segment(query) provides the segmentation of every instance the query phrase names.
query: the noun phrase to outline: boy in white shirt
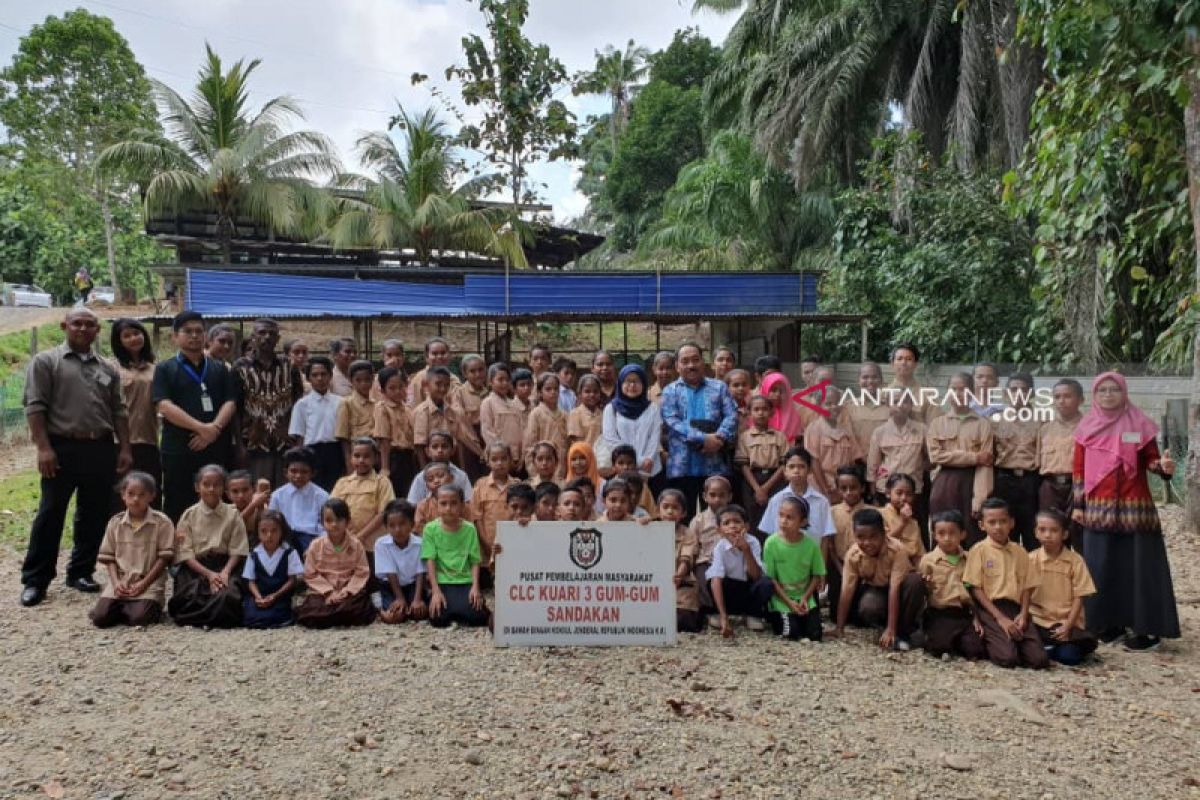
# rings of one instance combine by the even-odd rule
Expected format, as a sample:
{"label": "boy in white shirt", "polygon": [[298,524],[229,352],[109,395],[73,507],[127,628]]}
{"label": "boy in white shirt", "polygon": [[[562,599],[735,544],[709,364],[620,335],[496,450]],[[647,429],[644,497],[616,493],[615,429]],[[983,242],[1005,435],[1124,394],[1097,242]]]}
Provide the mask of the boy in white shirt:
{"label": "boy in white shirt", "polygon": [[718,510],[717,517],[721,538],[712,552],[712,559],[705,574],[718,614],[716,619],[709,617],[710,626],[720,628],[723,637],[734,636],[730,615],[745,615],[747,628],[756,631],[764,630],[763,619],[767,602],[774,591],[773,581],[763,573],[761,546],[756,538],[748,533],[748,522],[745,511],[741,506],[730,504]]}
{"label": "boy in white shirt", "polygon": [[405,500],[394,500],[385,507],[383,514],[385,527],[388,533],[375,542],[375,570],[381,593],[380,621],[390,624],[424,619],[427,615],[425,579],[425,567],[420,557],[422,538],[413,534],[416,508]]}
{"label": "boy in white shirt", "polygon": [[310,358],[306,368],[306,376],[312,389],[297,402],[292,410],[288,433],[296,446],[304,446],[312,450],[315,458],[314,482],[327,491],[331,491],[333,486],[344,471],[344,460],[341,446],[335,435],[335,425],[338,409],[342,402],[342,397],[329,390],[334,368],[332,362],[328,357],[317,356]]}
{"label": "boy in white shirt", "polygon": [[298,447],[287,450],[284,455],[285,470],[288,483],[272,492],[268,507],[282,513],[293,535],[297,550],[304,555],[312,541],[325,533],[321,521],[321,509],[330,496],[324,489],[312,482],[315,464],[314,453],[307,447]]}
{"label": "boy in white shirt", "polygon": [[[453,436],[445,431],[435,431],[430,433],[426,447],[427,463],[441,462],[447,465],[450,476],[450,484],[457,486],[463,491],[465,502],[470,502],[473,496],[473,487],[467,473],[450,460],[456,457],[457,449]],[[414,478],[406,498],[414,507],[430,495],[422,469]]]}
{"label": "boy in white shirt", "polygon": [[809,511],[807,535],[815,539],[817,544],[821,546],[823,538],[836,535],[836,527],[833,521],[830,504],[825,495],[815,488],[809,478],[812,461],[812,455],[802,446],[795,446],[786,453],[784,459],[784,472],[788,485],[771,498],[758,525],[759,531],[766,536],[777,532],[779,509],[783,499],[788,496],[801,497],[808,503]]}

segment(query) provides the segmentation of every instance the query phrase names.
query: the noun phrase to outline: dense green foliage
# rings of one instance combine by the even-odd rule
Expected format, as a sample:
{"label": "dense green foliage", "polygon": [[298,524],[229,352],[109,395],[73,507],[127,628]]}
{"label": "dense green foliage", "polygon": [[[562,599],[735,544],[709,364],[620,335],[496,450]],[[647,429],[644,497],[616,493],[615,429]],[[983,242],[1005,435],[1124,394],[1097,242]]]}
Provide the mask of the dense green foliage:
{"label": "dense green foliage", "polygon": [[[919,341],[923,357],[931,362],[981,359],[1020,361],[1039,357],[1009,339],[1035,312],[1027,289],[1033,276],[1027,228],[1004,209],[994,179],[984,176],[967,178],[920,155],[903,173],[892,168],[892,157],[868,162],[863,173],[864,185],[845,190],[838,199],[839,214],[833,240],[837,257],[823,284],[827,309],[870,313],[874,359],[886,360],[891,341]],[[853,357],[859,347],[853,330],[840,335],[831,328],[827,342],[842,357]],[[875,145],[893,157],[913,143],[894,137]]]}
{"label": "dense green foliage", "polygon": [[[1178,315],[1179,299],[1191,294],[1194,245],[1189,209],[1183,112],[1191,95],[1184,75],[1191,64],[1182,32],[1185,6],[1165,0],[1106,2],[1075,0],[1025,0],[1025,34],[1045,49],[1053,81],[1040,92],[1033,106],[1033,141],[1021,170],[1008,178],[1014,205],[1036,223],[1037,303],[1045,312],[1029,333],[1048,344],[1047,356],[1087,362],[1146,360],[1173,319],[1175,336],[1165,339],[1158,356],[1182,364],[1197,318],[1194,310]],[[1068,332],[1063,338],[1049,335],[1058,329]]]}
{"label": "dense green foliage", "polygon": [[21,39],[11,64],[0,72],[0,119],[8,138],[8,155],[0,165],[0,189],[4,231],[4,271],[9,279],[35,280],[61,298],[69,295],[70,276],[79,266],[88,266],[97,277],[105,274],[113,284],[148,293],[147,263],[161,258],[159,251],[137,235],[136,195],[129,186],[95,170],[99,151],[138,130],[156,125],[150,85],[128,45],[109,19],[78,9],[58,17],[50,16]]}

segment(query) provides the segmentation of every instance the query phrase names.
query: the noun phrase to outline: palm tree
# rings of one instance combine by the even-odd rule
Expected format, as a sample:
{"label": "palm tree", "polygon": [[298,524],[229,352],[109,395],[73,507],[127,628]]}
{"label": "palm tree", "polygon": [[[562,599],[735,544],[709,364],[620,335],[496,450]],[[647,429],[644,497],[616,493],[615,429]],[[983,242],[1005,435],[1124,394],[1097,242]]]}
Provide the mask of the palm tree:
{"label": "palm tree", "polygon": [[753,134],[775,164],[787,167],[799,184],[805,184],[828,163],[836,165],[843,183],[855,180],[857,161],[871,153],[871,141],[881,130],[898,123],[919,131],[926,148],[936,157],[949,152],[964,173],[983,163],[1004,167],[1016,166],[1028,135],[1029,108],[1040,77],[1039,58],[1026,46],[1015,42],[1016,0],[745,0],[697,0],[697,7],[743,11],[727,38],[721,66],[706,85],[706,109],[713,126],[734,125]]}
{"label": "palm tree", "polygon": [[622,52],[609,44],[604,50],[595,52],[596,62],[593,70],[579,75],[573,88],[574,94],[602,94],[611,97],[612,107],[609,117],[610,131],[614,147],[618,138],[628,121],[630,104],[650,68],[650,52],[647,48],[636,45],[631,38]]}
{"label": "palm tree", "polygon": [[482,176],[454,185],[462,170],[450,133],[431,109],[411,117],[401,106],[396,124],[404,133],[404,152],[386,132],[369,132],[360,137],[356,147],[361,163],[376,176],[348,175],[339,177],[338,184],[344,191],[338,201],[339,208],[327,238],[338,248],[370,246],[382,249],[412,249],[419,264],[435,263],[442,252],[469,251],[501,258],[507,265],[527,267],[524,246],[533,240],[530,227],[501,208],[475,208],[471,201],[493,184],[494,176]]}
{"label": "palm tree", "polygon": [[662,218],[640,242],[641,254],[655,259],[684,253],[688,265],[719,269],[758,269],[781,270],[821,267],[827,255],[826,247],[835,219],[833,205],[826,193],[815,191],[798,192],[789,177],[769,164],[749,137],[730,129],[715,134],[706,156],[684,167],[665,199]]}
{"label": "palm tree", "polygon": [[251,116],[247,110],[248,80],[261,61],[237,61],[226,72],[218,55],[206,44],[207,58],[190,102],[162,83],[152,80],[152,91],[163,113],[162,124],[167,136],[143,130],[129,140],[108,147],[99,158],[100,168],[124,172],[144,185],[145,214],[187,211],[206,211],[216,215],[216,235],[226,262],[231,259],[231,244],[238,221],[248,221],[278,232],[298,232],[325,203],[326,195],[308,179],[341,171],[331,143],[323,134],[309,131],[285,132],[285,124],[304,118],[295,100],[285,95],[270,100]]}

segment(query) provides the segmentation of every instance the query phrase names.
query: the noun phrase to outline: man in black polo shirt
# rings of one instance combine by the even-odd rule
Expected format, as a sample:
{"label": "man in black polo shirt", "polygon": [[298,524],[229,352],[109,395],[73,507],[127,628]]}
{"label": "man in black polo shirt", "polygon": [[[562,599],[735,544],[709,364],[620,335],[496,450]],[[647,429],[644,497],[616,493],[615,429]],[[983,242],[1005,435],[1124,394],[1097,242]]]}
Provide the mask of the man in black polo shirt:
{"label": "man in black polo shirt", "polygon": [[132,463],[127,411],[120,387],[120,375],[114,366],[96,356],[91,348],[100,330],[99,320],[90,310],[81,307],[70,310],[61,325],[67,337],[63,345],[37,354],[29,364],[24,395],[24,405],[32,440],[37,450],[41,496],[22,569],[22,606],[39,605],[54,574],[65,517],[72,494],[76,497],[77,509],[74,528],[74,544],[67,568],[67,584],[78,591],[95,592],[101,587],[92,578],[99,548],[112,510],[112,493],[117,474],[128,471]]}
{"label": "man in black polo shirt", "polygon": [[178,353],[175,357],[161,361],[156,365],[152,393],[156,409],[163,419],[161,446],[163,473],[164,512],[176,523],[185,509],[197,502],[193,479],[199,468],[208,464],[228,465],[230,461],[230,437],[226,432],[236,410],[237,386],[232,374],[222,361],[205,356],[205,325],[199,312],[187,311],[176,316],[172,325]]}

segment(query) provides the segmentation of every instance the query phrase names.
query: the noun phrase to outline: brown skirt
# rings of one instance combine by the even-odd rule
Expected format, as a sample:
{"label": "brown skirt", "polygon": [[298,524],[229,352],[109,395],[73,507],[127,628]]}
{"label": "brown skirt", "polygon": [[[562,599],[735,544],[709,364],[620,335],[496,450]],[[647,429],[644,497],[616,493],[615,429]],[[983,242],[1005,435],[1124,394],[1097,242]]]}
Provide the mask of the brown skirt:
{"label": "brown skirt", "polygon": [[983,534],[972,512],[975,467],[942,467],[933,482],[929,495],[929,514],[930,518],[942,511],[957,510],[962,514],[966,523],[967,543],[968,547],[983,539]]}
{"label": "brown skirt", "polygon": [[[167,605],[168,612],[177,625],[184,625],[215,628],[230,628],[241,627],[243,622],[242,591],[242,582],[239,574],[234,574],[224,589],[213,593],[207,579],[183,564],[175,577],[172,596]],[[228,554],[208,554],[198,559],[205,568],[218,572],[223,569],[228,559]]]}
{"label": "brown skirt", "polygon": [[370,584],[360,592],[337,603],[330,603],[323,596],[313,593],[308,594],[295,613],[296,622],[302,626],[319,629],[337,627],[368,625],[375,619],[376,611],[370,599]]}
{"label": "brown skirt", "polygon": [[[1039,510],[1056,509],[1061,511],[1069,520],[1074,506],[1073,495],[1073,485],[1071,481],[1055,480],[1053,476],[1043,475],[1039,489],[1038,504]],[[1071,521],[1068,527],[1069,537],[1068,544],[1078,552],[1082,552],[1083,543],[1082,528],[1077,522]]]}

